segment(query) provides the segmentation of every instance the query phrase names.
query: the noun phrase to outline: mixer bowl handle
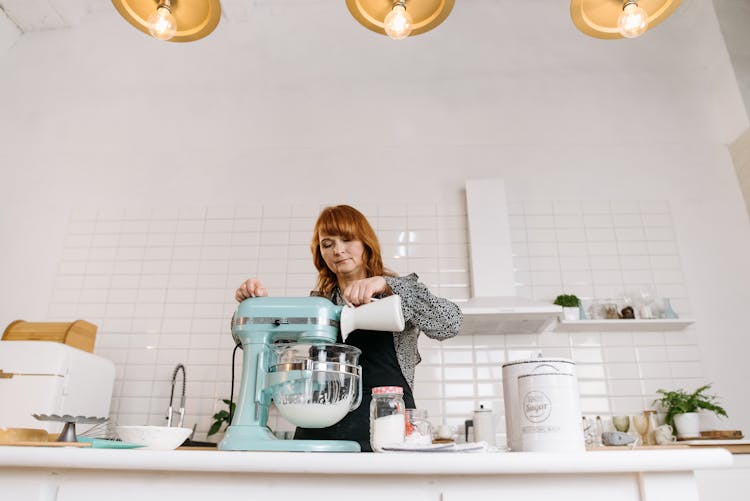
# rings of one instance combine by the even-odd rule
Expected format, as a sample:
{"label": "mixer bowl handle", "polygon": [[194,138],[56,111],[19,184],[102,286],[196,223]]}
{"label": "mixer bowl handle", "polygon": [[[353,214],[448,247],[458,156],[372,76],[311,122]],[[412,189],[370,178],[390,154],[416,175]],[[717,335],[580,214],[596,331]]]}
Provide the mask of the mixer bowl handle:
{"label": "mixer bowl handle", "polygon": [[358,375],[357,378],[358,390],[356,394],[356,397],[353,401],[350,407],[350,411],[352,411],[358,408],[361,402],[362,398],[362,379],[361,375]]}

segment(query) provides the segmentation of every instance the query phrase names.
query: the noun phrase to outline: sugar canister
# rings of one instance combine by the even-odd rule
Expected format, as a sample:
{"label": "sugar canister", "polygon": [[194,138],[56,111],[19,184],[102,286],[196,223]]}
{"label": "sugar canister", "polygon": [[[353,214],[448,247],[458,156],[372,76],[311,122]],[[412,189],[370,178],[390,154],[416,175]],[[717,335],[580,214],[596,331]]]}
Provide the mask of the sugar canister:
{"label": "sugar canister", "polygon": [[372,398],[370,406],[370,440],[373,451],[382,452],[383,446],[400,444],[404,443],[406,426],[405,413],[405,406],[403,398],[403,388],[395,386],[384,386],[372,388]]}

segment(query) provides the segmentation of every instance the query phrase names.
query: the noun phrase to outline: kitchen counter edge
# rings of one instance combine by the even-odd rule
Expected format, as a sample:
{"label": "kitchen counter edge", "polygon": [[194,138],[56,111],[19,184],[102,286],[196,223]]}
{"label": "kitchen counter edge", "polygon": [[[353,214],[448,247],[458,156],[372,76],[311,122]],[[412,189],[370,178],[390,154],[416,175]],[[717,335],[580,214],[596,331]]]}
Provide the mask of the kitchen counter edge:
{"label": "kitchen counter edge", "polygon": [[721,448],[627,451],[603,451],[572,453],[439,453],[432,452],[376,453],[254,452],[205,451],[195,450],[157,451],[102,449],[26,447],[5,447],[0,447],[0,469],[13,468],[39,468],[101,470],[134,470],[230,473],[314,474],[409,475],[441,475],[448,474],[471,475],[556,474],[680,471],[725,468],[733,465],[732,453]]}

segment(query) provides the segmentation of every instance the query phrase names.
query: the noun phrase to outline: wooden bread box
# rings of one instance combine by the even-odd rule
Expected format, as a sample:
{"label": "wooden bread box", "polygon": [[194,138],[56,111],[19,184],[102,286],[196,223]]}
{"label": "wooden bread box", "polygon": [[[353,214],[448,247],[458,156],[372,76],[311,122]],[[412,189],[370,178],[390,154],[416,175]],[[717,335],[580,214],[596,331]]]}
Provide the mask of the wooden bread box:
{"label": "wooden bread box", "polygon": [[28,322],[21,320],[16,320],[8,325],[2,336],[2,341],[29,340],[59,342],[93,354],[97,330],[97,326],[84,320],[77,320],[69,323],[59,322]]}

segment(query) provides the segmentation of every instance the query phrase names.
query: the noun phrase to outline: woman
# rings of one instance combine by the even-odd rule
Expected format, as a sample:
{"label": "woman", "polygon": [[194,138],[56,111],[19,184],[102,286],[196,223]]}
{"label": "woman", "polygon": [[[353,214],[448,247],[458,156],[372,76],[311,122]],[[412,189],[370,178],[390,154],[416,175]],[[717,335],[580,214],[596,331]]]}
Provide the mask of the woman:
{"label": "woman", "polygon": [[[401,295],[405,324],[405,330],[391,334],[376,331],[356,330],[347,336],[347,344],[360,348],[363,385],[362,403],[341,421],[328,428],[316,429],[297,428],[295,438],[305,439],[356,440],[364,451],[371,451],[369,440],[369,408],[372,388],[379,386],[401,386],[404,390],[404,400],[407,408],[416,408],[413,392],[415,366],[421,361],[417,348],[417,339],[420,331],[431,338],[441,340],[456,336],[461,328],[462,315],[458,306],[450,301],[433,295],[415,274],[399,277],[384,267],[377,236],[364,215],[352,207],[345,205],[324,208],[316,222],[311,246],[314,264],[318,271],[317,290],[312,293],[328,298],[338,305],[350,303],[355,306],[369,303],[372,299],[395,294]],[[268,295],[260,279],[252,278],[244,282],[236,291],[237,302],[251,297]],[[337,342],[342,343],[340,334]]]}

